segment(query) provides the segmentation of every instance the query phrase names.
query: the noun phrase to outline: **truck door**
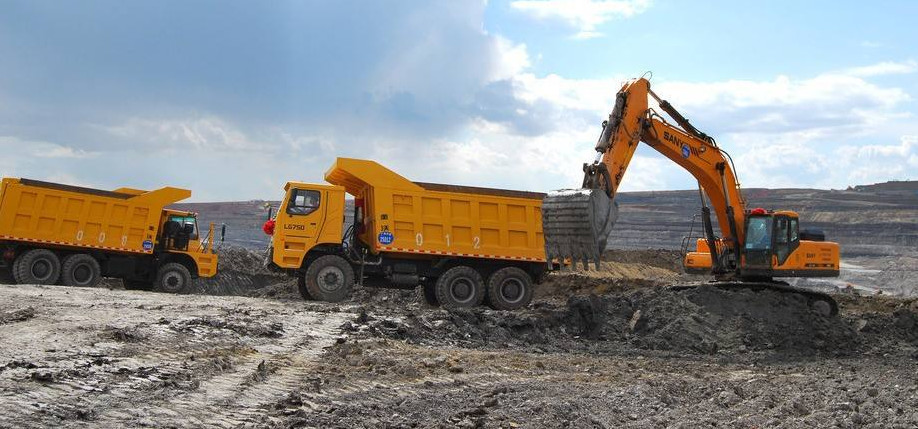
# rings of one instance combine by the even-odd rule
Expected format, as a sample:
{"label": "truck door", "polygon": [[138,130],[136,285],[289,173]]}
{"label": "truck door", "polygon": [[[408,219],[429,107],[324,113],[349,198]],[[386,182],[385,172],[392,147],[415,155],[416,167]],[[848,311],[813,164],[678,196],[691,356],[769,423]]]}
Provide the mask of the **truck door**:
{"label": "truck door", "polygon": [[290,192],[282,214],[286,219],[277,224],[282,225],[283,245],[285,251],[306,251],[314,245],[321,230],[325,211],[322,207],[323,192],[316,190],[293,188]]}

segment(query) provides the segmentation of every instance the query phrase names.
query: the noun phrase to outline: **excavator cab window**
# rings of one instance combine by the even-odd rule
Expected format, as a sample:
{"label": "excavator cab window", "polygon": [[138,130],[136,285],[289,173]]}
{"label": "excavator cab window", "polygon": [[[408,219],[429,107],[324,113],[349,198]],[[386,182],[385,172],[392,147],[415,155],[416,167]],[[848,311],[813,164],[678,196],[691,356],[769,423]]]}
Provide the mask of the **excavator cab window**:
{"label": "excavator cab window", "polygon": [[763,269],[767,269],[771,268],[772,253],[774,244],[772,230],[774,225],[772,216],[763,215],[765,216],[753,216],[747,217],[746,230],[746,239],[743,250],[745,254],[746,265],[751,268]]}
{"label": "excavator cab window", "polygon": [[745,247],[746,250],[767,250],[771,249],[772,243],[772,232],[771,217],[750,217],[748,221],[747,230],[747,235]]}

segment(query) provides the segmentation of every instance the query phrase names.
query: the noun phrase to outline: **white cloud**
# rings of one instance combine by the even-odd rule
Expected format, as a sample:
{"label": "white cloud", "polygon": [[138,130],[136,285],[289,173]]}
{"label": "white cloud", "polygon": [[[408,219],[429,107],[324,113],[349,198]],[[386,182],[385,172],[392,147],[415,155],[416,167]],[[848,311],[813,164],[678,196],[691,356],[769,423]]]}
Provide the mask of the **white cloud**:
{"label": "white cloud", "polygon": [[866,77],[894,74],[909,74],[918,71],[918,62],[912,60],[903,62],[883,62],[867,66],[857,67],[846,69],[843,73],[853,76]]}
{"label": "white cloud", "polygon": [[97,152],[88,151],[54,143],[39,141],[29,141],[11,136],[0,136],[0,149],[4,153],[26,153],[30,156],[41,158],[83,159],[98,156]]}
{"label": "white cloud", "polygon": [[[911,138],[907,138],[899,145],[859,146],[860,140],[889,136],[888,127],[911,116],[905,107],[912,98],[904,89],[875,83],[850,73],[831,72],[803,79],[780,76],[767,80],[733,80],[714,82],[661,81],[653,84],[655,92],[672,103],[699,128],[716,137],[722,146],[734,156],[740,180],[748,187],[790,187],[811,186],[834,187],[882,180],[886,177],[904,178],[909,167],[918,161]],[[599,130],[599,123],[610,110],[615,94],[626,79],[619,77],[599,79],[568,79],[558,75],[536,76],[531,73],[522,73],[514,78],[514,95],[528,106],[551,105],[552,133],[573,139],[578,144],[566,146],[552,143],[562,159],[572,159],[564,165],[578,176],[580,163],[591,161],[593,154],[591,149]],[[623,190],[691,188],[691,179],[669,161],[648,150],[644,156],[636,156],[622,185]],[[874,159],[861,166],[852,161],[842,169],[837,168],[841,159]],[[847,151],[857,151],[856,156],[847,156]]]}
{"label": "white cloud", "polygon": [[136,142],[143,142],[146,150],[151,152],[185,150],[230,151],[250,151],[261,150],[265,148],[266,144],[251,139],[233,125],[218,117],[210,115],[184,119],[170,119],[132,118],[121,124],[100,127],[115,137]]}
{"label": "white cloud", "polygon": [[580,39],[586,39],[598,37],[603,34],[595,30],[599,25],[616,18],[628,18],[644,12],[650,7],[650,0],[518,0],[511,3],[511,7],[538,19],[559,19],[580,31],[573,37]]}

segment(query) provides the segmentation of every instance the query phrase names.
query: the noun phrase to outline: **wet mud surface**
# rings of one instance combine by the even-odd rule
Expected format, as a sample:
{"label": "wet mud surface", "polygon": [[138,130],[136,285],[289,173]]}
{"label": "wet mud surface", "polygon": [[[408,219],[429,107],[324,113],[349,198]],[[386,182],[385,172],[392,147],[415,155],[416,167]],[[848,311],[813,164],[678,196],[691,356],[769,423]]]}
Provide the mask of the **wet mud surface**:
{"label": "wet mud surface", "polygon": [[[211,284],[213,294],[169,295],[136,291],[0,285],[0,427],[402,427],[577,428],[738,427],[916,427],[918,418],[918,305],[913,299],[838,295],[841,312],[837,317],[820,317],[800,295],[711,288],[673,290],[662,286],[685,277],[672,270],[668,254],[647,252],[609,258],[600,272],[554,274],[538,289],[535,303],[523,311],[505,312],[482,308],[449,311],[421,304],[414,290],[358,289],[347,303],[302,302],[289,279],[266,273],[264,283],[233,284],[230,276]],[[258,270],[253,259],[241,254],[232,271]]]}

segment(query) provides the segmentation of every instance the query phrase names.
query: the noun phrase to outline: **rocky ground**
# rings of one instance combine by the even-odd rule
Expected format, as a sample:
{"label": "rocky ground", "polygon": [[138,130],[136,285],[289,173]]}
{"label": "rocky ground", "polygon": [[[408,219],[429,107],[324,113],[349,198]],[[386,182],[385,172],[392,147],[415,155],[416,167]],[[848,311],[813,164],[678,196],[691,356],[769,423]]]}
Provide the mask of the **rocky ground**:
{"label": "rocky ground", "polygon": [[534,427],[916,427],[918,419],[918,301],[880,296],[837,295],[842,314],[831,319],[817,315],[800,296],[773,292],[725,291],[711,287],[673,291],[661,285],[687,280],[679,271],[675,251],[619,252],[608,257],[601,272],[553,274],[538,290],[536,302],[525,311],[505,312],[486,309],[447,311],[420,304],[411,290],[360,289],[347,303],[331,304],[301,301],[289,280],[261,270],[257,254],[237,250],[224,252],[223,277],[199,284],[194,295],[173,295],[121,290],[114,281],[106,289],[0,285],[0,427]]}

